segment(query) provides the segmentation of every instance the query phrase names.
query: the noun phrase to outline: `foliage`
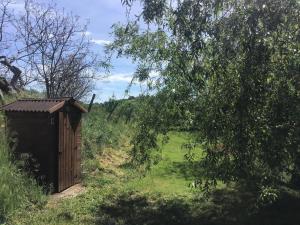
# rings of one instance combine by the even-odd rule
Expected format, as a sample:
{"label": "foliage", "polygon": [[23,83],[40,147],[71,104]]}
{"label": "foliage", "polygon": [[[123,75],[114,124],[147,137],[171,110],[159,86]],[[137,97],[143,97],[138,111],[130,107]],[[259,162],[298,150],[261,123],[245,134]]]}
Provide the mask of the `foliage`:
{"label": "foliage", "polygon": [[[106,49],[110,53],[130,57],[139,65],[135,78],[148,81],[149,89],[156,89],[157,95],[141,105],[141,112],[134,141],[134,152],[140,162],[149,160],[150,150],[157,147],[157,135],[171,129],[174,123],[182,121],[179,126],[197,130],[199,141],[203,143],[206,156],[204,162],[207,180],[204,187],[208,188],[219,180],[227,183],[238,181],[259,189],[263,187],[277,188],[281,184],[299,186],[300,130],[300,86],[299,73],[300,69],[299,14],[300,8],[299,1],[289,0],[238,1],[234,0],[186,0],[162,4],[163,1],[139,1],[129,0],[122,3],[128,7],[136,2],[140,2],[143,6],[141,15],[124,25],[116,24],[114,28],[115,41]],[[151,76],[151,70],[159,73],[158,77]]]}
{"label": "foliage", "polygon": [[105,106],[98,104],[94,104],[91,112],[84,116],[83,120],[82,133],[82,140],[83,144],[82,149],[83,149],[82,154],[83,154],[84,166],[85,172],[89,172],[93,171],[99,167],[99,163],[95,161],[96,156],[102,154],[104,148],[114,148],[116,149],[121,146],[131,133],[130,125],[125,122],[122,118],[116,120],[109,118],[109,113]]}
{"label": "foliage", "polygon": [[[191,177],[186,180],[185,171],[188,166],[187,162],[183,160],[185,151],[180,149],[181,143],[190,138],[188,133],[171,132],[170,137],[170,142],[163,147],[163,160],[155,168],[139,180],[140,174],[138,170],[126,166],[126,150],[122,148],[109,151],[110,155],[113,159],[122,152],[125,158],[118,164],[110,160],[110,165],[102,166],[102,170],[88,174],[90,182],[86,183],[86,191],[75,197],[54,202],[49,202],[46,207],[39,209],[29,207],[25,210],[21,210],[8,219],[7,224],[18,225],[28,224],[32,225],[55,224],[61,225],[72,224],[94,224],[105,225],[109,224],[122,225],[142,224],[151,225],[170,224],[179,225],[192,224],[221,225],[260,224],[264,225],[271,224],[279,225],[286,224],[296,225],[299,220],[299,193],[286,195],[275,205],[256,209],[252,207],[256,200],[252,193],[243,190],[221,189],[214,192],[208,202],[200,198],[195,199],[186,185]],[[106,157],[102,154],[101,158]]]}
{"label": "foliage", "polygon": [[34,206],[38,208],[43,206],[45,202],[46,198],[43,192],[42,187],[39,187],[34,179],[24,172],[17,167],[16,162],[12,163],[12,157],[4,140],[3,131],[1,131],[0,148],[0,223],[4,221],[4,219],[8,217],[12,214],[17,210],[25,209],[25,208],[30,206]]}
{"label": "foliage", "polygon": [[[16,160],[11,153],[11,148],[10,150],[7,144],[5,134],[5,120],[4,115],[2,112],[0,115],[0,122],[1,126],[0,131],[0,223],[18,211],[23,210],[29,207],[41,208],[45,205],[47,196],[46,198],[44,187],[38,185],[37,181],[27,172],[22,169],[27,162],[22,159]],[[3,101],[6,104],[8,104],[16,99],[17,96],[22,98],[27,97],[41,97],[41,93],[33,90],[25,90],[19,92],[16,96],[15,94],[9,95],[5,95]]]}
{"label": "foliage", "polygon": [[109,101],[103,103],[102,105],[108,115],[107,116],[107,120],[115,121],[116,122],[120,120],[124,120],[126,124],[130,124],[135,122],[137,114],[140,104],[143,100],[143,99],[139,97],[135,98],[136,97],[129,97],[131,98],[117,100],[113,98],[110,98]]}
{"label": "foliage", "polygon": [[271,204],[275,202],[278,198],[278,190],[277,190],[273,188],[267,187],[263,187],[263,189],[260,194],[259,199],[259,203],[262,204]]}
{"label": "foliage", "polygon": [[[150,171],[146,171],[145,176],[139,175],[127,185],[128,191],[133,189],[145,193],[160,194],[165,197],[184,196],[192,198],[194,192],[192,185],[194,181],[198,177],[202,170],[197,163],[203,157],[201,147],[193,148],[190,152],[187,148],[183,148],[183,146],[188,140],[192,141],[193,139],[192,135],[186,132],[170,132],[168,135],[169,139],[168,143],[164,143],[162,135],[158,139],[159,151],[150,153],[153,163]],[[186,154],[194,155],[193,161],[186,161]]]}

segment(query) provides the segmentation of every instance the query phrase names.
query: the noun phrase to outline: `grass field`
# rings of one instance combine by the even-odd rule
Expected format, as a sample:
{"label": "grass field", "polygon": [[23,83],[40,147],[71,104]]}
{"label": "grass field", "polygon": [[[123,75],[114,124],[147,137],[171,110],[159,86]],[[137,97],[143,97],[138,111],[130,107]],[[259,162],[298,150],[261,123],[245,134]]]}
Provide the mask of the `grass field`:
{"label": "grass field", "polygon": [[[141,200],[147,205],[150,198],[152,203],[163,199],[173,199],[191,197],[193,192],[187,185],[194,179],[185,172],[190,166],[183,156],[188,152],[182,149],[182,144],[188,140],[188,135],[183,133],[170,133],[170,139],[168,144],[162,146],[162,160],[141,178],[135,169],[124,167],[128,160],[127,152],[130,148],[129,144],[125,144],[119,149],[106,148],[103,152],[103,155],[96,158],[97,162],[93,162],[93,171],[88,174],[84,181],[86,192],[79,196],[69,199],[65,199],[52,203],[40,208],[31,208],[24,212],[18,212],[8,220],[8,224],[26,224],[30,225],[57,224],[123,224],[119,220],[107,222],[113,219],[109,217],[117,215],[106,215],[107,213],[102,212],[103,207],[119,207],[120,201],[132,201],[127,204],[141,204]],[[201,150],[196,148],[195,152],[201,156]],[[128,210],[126,205],[122,207],[119,211]],[[143,219],[149,219],[146,215]],[[121,219],[126,221],[126,218]]]}
{"label": "grass field", "polygon": [[[192,196],[192,189],[188,186],[194,181],[193,166],[185,157],[186,154],[188,154],[188,150],[181,147],[190,139],[190,135],[186,133],[171,132],[169,135],[169,141],[166,145],[161,145],[161,160],[148,171],[144,177],[137,179],[131,181],[127,186],[130,189],[135,189],[141,192],[146,193],[159,193],[164,195],[173,196],[171,195]],[[199,147],[194,149],[193,149],[191,153],[195,154],[195,160],[202,158],[202,151]]]}
{"label": "grass field", "polygon": [[[170,142],[162,147],[162,160],[143,176],[139,176],[139,172],[135,169],[125,166],[129,160],[127,152],[130,148],[129,143],[124,143],[119,149],[105,148],[102,155],[97,157],[92,167],[93,171],[88,172],[84,181],[85,187],[85,192],[73,198],[54,201],[49,198],[48,204],[44,206],[30,207],[25,210],[18,211],[7,220],[6,225],[78,225],[85,224],[90,225],[94,224],[99,225],[208,225],[250,225],[254,224],[265,225],[271,224],[276,225],[299,225],[300,216],[297,212],[300,208],[299,198],[290,199],[286,198],[275,206],[263,208],[258,211],[254,208],[249,209],[248,205],[254,205],[255,199],[249,193],[233,189],[218,189],[209,201],[199,198],[193,198],[193,189],[189,188],[189,183],[193,182],[194,176],[193,171],[200,172],[185,160],[186,151],[181,148],[182,144],[189,140],[189,135],[184,133],[170,133]],[[197,148],[193,150],[196,159],[202,157],[202,150]]]}

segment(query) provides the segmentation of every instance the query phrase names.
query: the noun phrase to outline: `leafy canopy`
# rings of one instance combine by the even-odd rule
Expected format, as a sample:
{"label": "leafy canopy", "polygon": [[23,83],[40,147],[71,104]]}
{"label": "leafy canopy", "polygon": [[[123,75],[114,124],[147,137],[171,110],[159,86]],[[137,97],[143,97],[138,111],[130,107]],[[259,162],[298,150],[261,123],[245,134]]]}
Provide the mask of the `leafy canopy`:
{"label": "leafy canopy", "polygon": [[[299,185],[300,157],[300,48],[300,3],[295,0],[182,0],[177,1],[157,0],[122,0],[127,8],[140,1],[143,6],[142,12],[125,24],[113,25],[115,41],[107,48],[108,53],[115,53],[119,56],[131,57],[138,65],[134,79],[147,82],[149,89],[156,89],[156,95],[148,98],[141,105],[133,152],[137,159],[142,162],[150,159],[150,151],[157,147],[157,135],[174,128],[195,130],[205,151],[206,188],[220,180],[226,183],[233,181],[244,181],[254,187],[276,186],[283,184]],[[159,76],[151,76],[151,71],[156,71]]]}

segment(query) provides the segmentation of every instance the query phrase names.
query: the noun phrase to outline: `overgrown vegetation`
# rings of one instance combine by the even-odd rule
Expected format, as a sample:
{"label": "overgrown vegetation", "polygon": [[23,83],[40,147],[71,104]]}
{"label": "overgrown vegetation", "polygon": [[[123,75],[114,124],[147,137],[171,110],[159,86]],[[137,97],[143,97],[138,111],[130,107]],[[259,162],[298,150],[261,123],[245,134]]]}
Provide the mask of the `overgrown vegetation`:
{"label": "overgrown vegetation", "polygon": [[38,186],[37,182],[28,173],[20,169],[17,162],[13,160],[13,157],[6,143],[4,135],[4,130],[5,129],[1,128],[0,135],[0,224],[5,221],[5,219],[13,214],[17,210],[24,210],[29,207],[33,207],[37,209],[41,208],[46,202],[46,197],[43,190],[43,187]]}
{"label": "overgrown vegetation", "polygon": [[[184,148],[186,142],[194,140],[192,134],[185,132],[174,132],[176,131],[168,133],[169,139],[168,143],[164,143],[162,135],[159,139],[160,150],[153,153],[151,157],[153,162],[150,170],[140,174],[136,179],[132,180],[128,185],[128,190],[134,190],[148,194],[161,194],[162,196],[170,198],[183,196],[188,198],[192,198],[194,193],[197,189],[197,173],[199,174],[202,169],[196,162],[199,162],[203,157],[201,147],[190,149]],[[193,162],[189,161],[188,158],[193,154]]]}
{"label": "overgrown vegetation", "polygon": [[298,225],[300,205],[300,82],[299,78],[300,64],[300,5],[298,0],[184,0],[174,2],[165,0],[122,0],[126,8],[140,1],[143,7],[140,16],[128,18],[128,24],[114,26],[115,41],[107,46],[107,53],[130,57],[139,64],[133,79],[146,83],[151,94],[125,100],[111,100],[102,104],[95,104],[91,112],[83,118],[82,145],[82,179],[85,191],[77,197],[53,201],[50,196],[47,204],[41,187],[13,161],[3,138],[0,141],[0,220],[10,224],[100,224],[126,225],[139,224],[151,225],[166,224],[242,225],[259,224]]}
{"label": "overgrown vegetation", "polygon": [[[108,46],[107,51],[122,56],[130,57],[139,65],[135,74],[135,80],[146,81],[150,90],[156,90],[155,97],[146,98],[142,104],[136,127],[137,132],[133,140],[134,146],[134,154],[137,160],[143,163],[151,160],[151,152],[158,147],[157,141],[160,134],[165,134],[176,125],[180,128],[194,130],[198,135],[198,142],[202,145],[205,152],[204,168],[205,174],[202,189],[208,191],[216,185],[218,180],[229,184],[235,182],[250,187],[258,196],[266,194],[271,202],[276,198],[281,185],[299,189],[300,102],[299,83],[300,60],[299,40],[300,8],[299,1],[293,0],[248,0],[186,0],[169,3],[165,0],[142,1],[134,0],[124,0],[123,3],[127,8],[138,2],[143,5],[140,16],[128,18],[129,22],[123,25],[119,24],[114,25],[115,42]],[[157,76],[150,75],[153,71],[157,72]]]}
{"label": "overgrown vegetation", "polygon": [[85,116],[83,120],[82,139],[83,144],[82,148],[83,162],[84,174],[91,172],[98,168],[98,163],[96,157],[102,154],[104,148],[109,148],[118,149],[127,141],[130,136],[132,132],[130,128],[130,124],[126,124],[126,122],[123,118],[119,118],[114,119],[110,118],[112,116],[112,112],[104,105],[100,104],[95,104],[92,110],[89,114]]}
{"label": "overgrown vegetation", "polygon": [[[40,208],[30,207],[25,210],[19,210],[8,220],[7,224],[16,225],[20,224],[36,225],[53,224],[64,225],[68,224],[127,225],[137,224],[156,225],[166,224],[177,225],[193,224],[216,225],[249,225],[254,223],[264,225],[272,224],[279,225],[287,224],[296,225],[299,219],[299,194],[287,194],[278,200],[275,204],[258,206],[254,195],[246,190],[220,186],[218,190],[214,192],[208,200],[203,198],[200,192],[196,199],[194,194],[197,189],[192,185],[194,180],[193,171],[197,176],[200,172],[184,158],[189,151],[180,146],[192,137],[186,133],[173,132],[169,134],[170,140],[168,144],[162,146],[162,159],[142,177],[138,169],[128,166],[128,153],[131,147],[127,145],[121,146],[117,149],[107,148],[102,149],[102,156],[98,155],[94,160],[98,162],[98,167],[88,173],[85,179],[85,192],[78,196],[68,199],[50,200],[46,206]],[[201,159],[202,155],[197,155],[197,159]],[[199,153],[200,149],[194,152]]]}

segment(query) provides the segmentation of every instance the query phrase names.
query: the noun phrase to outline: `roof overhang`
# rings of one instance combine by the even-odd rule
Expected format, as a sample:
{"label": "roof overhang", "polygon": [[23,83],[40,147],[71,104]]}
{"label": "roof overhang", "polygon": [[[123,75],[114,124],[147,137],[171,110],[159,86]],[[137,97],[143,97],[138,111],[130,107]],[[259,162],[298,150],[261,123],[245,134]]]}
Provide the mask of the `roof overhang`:
{"label": "roof overhang", "polygon": [[52,99],[21,99],[1,107],[0,110],[7,112],[44,112],[53,113],[59,110],[65,106],[67,104],[69,104],[73,106],[83,113],[87,113],[88,112],[79,102],[72,98],[54,98]]}

